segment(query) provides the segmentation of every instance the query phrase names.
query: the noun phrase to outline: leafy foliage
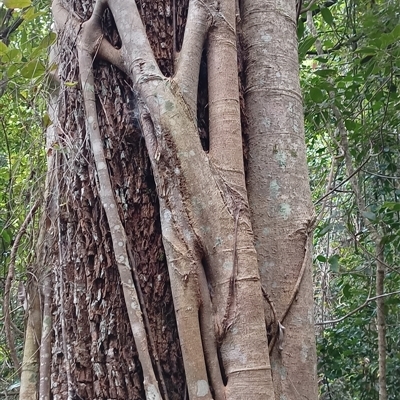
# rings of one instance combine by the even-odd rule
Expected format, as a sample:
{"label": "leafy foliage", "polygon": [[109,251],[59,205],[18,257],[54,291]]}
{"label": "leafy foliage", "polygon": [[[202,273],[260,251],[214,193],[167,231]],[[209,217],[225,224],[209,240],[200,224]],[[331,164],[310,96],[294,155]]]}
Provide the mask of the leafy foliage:
{"label": "leafy foliage", "polygon": [[[6,0],[0,7],[0,193],[0,293],[3,298],[13,244],[20,227],[32,205],[40,196],[43,185],[45,167],[44,158],[44,121],[46,106],[46,69],[49,47],[55,40],[54,34],[50,33],[50,20],[48,4],[44,1],[16,0]],[[18,299],[18,291],[22,293],[23,285],[27,278],[27,272],[34,259],[35,228],[36,220],[23,238],[18,248],[15,276],[10,289],[13,330],[17,354],[22,358],[24,319],[24,311]],[[18,371],[14,370],[10,358],[10,352],[5,340],[3,323],[0,332],[0,391],[10,394],[18,390]],[[3,320],[3,303],[1,303],[0,314]]]}
{"label": "leafy foliage", "polygon": [[[378,371],[376,317],[376,305],[374,301],[364,302],[375,295],[376,246],[374,232],[378,232],[384,249],[382,256],[386,267],[385,292],[396,292],[386,298],[385,309],[387,329],[387,377],[389,398],[395,399],[400,387],[398,376],[398,353],[394,350],[398,345],[400,330],[398,323],[400,298],[398,293],[400,282],[398,265],[399,235],[399,105],[400,29],[398,23],[398,3],[394,1],[371,1],[355,0],[350,2],[338,1],[328,8],[320,8],[318,2],[310,9],[323,51],[318,53],[316,41],[302,58],[302,80],[306,110],[305,117],[311,175],[311,183],[320,220],[315,236],[316,315],[318,326],[319,367],[321,399],[343,399],[344,393],[351,399],[378,399]],[[356,172],[353,176],[366,209],[360,209],[348,173],[340,126],[341,121],[347,134],[349,156]],[[299,24],[300,48],[313,37],[305,18]],[[359,307],[360,311],[345,317]],[[325,323],[330,320],[341,320],[336,323]]]}

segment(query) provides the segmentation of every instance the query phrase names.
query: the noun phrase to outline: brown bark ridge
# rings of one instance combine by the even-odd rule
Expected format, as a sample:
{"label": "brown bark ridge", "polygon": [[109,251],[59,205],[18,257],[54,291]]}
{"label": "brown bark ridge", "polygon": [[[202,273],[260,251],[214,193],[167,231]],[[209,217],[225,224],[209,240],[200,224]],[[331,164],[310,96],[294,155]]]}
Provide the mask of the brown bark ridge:
{"label": "brown bark ridge", "polygon": [[[52,148],[58,154],[59,162],[58,169],[60,220],[59,238],[60,264],[55,270],[54,312],[53,319],[54,338],[52,347],[51,390],[54,399],[78,398],[85,399],[145,399],[142,371],[128,319],[108,224],[101,204],[90,139],[84,128],[85,122],[82,93],[79,84],[76,44],[73,25],[66,24],[60,32],[59,44],[60,103],[58,119],[54,121],[58,129]],[[165,381],[169,399],[181,399],[186,387],[164,250],[162,246],[158,202],[153,178],[140,126],[136,97],[132,90],[132,82],[127,76],[106,63],[96,61],[94,66],[96,102],[106,161],[119,214],[134,260],[130,257],[129,263],[136,266],[138,278],[146,309],[154,346],[151,350],[153,357],[161,366],[162,376],[157,378]],[[150,19],[163,13],[163,18],[158,18],[156,23],[146,25],[153,36],[156,54],[165,74],[171,73],[173,67],[172,52],[164,48],[158,39],[161,34],[167,43],[172,44],[172,15],[167,16],[166,7],[172,8],[172,2],[165,2],[160,9],[149,2],[141,1],[143,14]],[[69,20],[76,18],[82,22],[91,16],[93,3],[76,1],[57,11],[66,12]],[[102,21],[104,34],[116,49],[121,44],[110,13],[106,11]],[[64,303],[64,316],[59,305]],[[64,318],[65,334],[61,323]]]}
{"label": "brown bark ridge", "polygon": [[248,192],[262,283],[271,304],[275,305],[274,313],[266,303],[267,316],[276,314],[277,321],[272,317],[268,319],[270,333],[271,363],[276,399],[317,399],[316,358],[314,331],[311,262],[310,252],[313,211],[308,180],[304,134],[302,101],[299,82],[296,30],[296,1],[256,0],[243,0],[241,10],[242,43],[245,63],[245,98],[247,122],[247,134],[249,150],[247,178]]}

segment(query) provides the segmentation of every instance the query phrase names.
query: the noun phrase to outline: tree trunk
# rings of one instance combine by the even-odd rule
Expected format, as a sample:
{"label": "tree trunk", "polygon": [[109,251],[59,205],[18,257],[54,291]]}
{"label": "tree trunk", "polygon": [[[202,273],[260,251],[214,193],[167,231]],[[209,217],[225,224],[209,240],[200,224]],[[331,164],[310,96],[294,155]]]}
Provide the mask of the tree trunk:
{"label": "tree trunk", "polygon": [[266,307],[267,322],[270,332],[271,361],[276,399],[317,398],[316,383],[316,361],[314,332],[311,257],[310,249],[312,242],[313,215],[306,160],[301,93],[299,85],[295,1],[244,0],[241,12],[243,46],[245,61],[245,95],[247,122],[246,134],[249,146],[247,184],[262,283],[269,303]]}
{"label": "tree trunk", "polygon": [[[98,0],[94,6],[91,1],[73,1],[68,4],[54,0],[53,11],[58,32],[58,69],[60,89],[58,118],[53,118],[57,133],[48,145],[48,154],[55,154],[57,178],[53,180],[57,206],[56,242],[52,250],[60,256],[54,266],[53,325],[50,395],[55,399],[175,399],[256,400],[281,398],[280,382],[273,388],[260,277],[244,175],[236,45],[236,19],[240,20],[239,11],[231,1],[158,1]],[[292,195],[291,201],[304,204],[298,219],[282,218],[290,241],[278,248],[282,257],[291,245],[298,256],[288,285],[300,300],[294,307],[286,296],[279,305],[279,312],[290,309],[287,355],[280,368],[290,370],[288,381],[297,393],[305,393],[291,375],[291,366],[300,363],[315,362],[312,329],[295,337],[295,328],[312,323],[309,304],[302,300],[312,298],[312,288],[300,279],[308,269],[310,194],[307,184]],[[299,104],[297,63],[282,65],[282,71],[295,79],[296,101],[281,107],[290,107],[292,125],[287,127],[296,139],[295,149],[281,147],[292,156],[290,168],[298,168],[307,183],[301,108]],[[210,117],[202,128],[209,137],[209,153],[204,151],[199,138],[198,105],[206,103]],[[207,49],[208,92],[203,86],[207,81],[200,78],[204,44]],[[271,165],[258,157],[259,168],[267,174]],[[315,387],[314,371],[301,384]],[[292,52],[296,58],[294,26],[290,29]],[[250,146],[250,158],[258,159],[257,151]],[[316,390],[307,393],[308,399],[316,399]],[[243,111],[252,113],[249,99]],[[253,207],[254,215],[265,212]],[[282,280],[283,270],[273,279]],[[294,16],[294,1],[288,13]],[[303,283],[295,288],[296,278]]]}

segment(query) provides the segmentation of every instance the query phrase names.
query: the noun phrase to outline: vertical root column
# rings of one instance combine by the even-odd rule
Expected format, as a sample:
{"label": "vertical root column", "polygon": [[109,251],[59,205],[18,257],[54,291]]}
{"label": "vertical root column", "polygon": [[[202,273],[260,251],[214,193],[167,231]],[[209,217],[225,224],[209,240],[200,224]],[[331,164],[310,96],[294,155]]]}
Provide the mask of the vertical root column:
{"label": "vertical root column", "polygon": [[[174,224],[172,218],[167,210],[161,218],[164,248],[168,262],[168,267],[179,335],[189,396],[189,400],[212,400],[208,379],[201,334],[199,316],[200,295],[198,275],[198,271],[202,267],[193,250],[193,245],[185,243]],[[160,204],[162,210],[166,210],[166,206],[161,199]]]}

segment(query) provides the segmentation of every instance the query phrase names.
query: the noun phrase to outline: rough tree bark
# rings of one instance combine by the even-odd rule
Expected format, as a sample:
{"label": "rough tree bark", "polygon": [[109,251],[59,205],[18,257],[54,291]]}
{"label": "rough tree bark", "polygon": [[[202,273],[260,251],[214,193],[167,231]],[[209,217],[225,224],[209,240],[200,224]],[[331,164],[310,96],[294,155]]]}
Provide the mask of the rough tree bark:
{"label": "rough tree bark", "polygon": [[[89,0],[65,2],[53,0],[53,11],[58,37],[59,98],[54,137],[48,142],[48,154],[55,154],[52,168],[57,220],[54,227],[57,239],[49,252],[56,255],[50,277],[46,268],[43,292],[47,304],[53,303],[53,335],[42,335],[41,353],[51,344],[52,359],[40,354],[40,374],[51,373],[51,385],[38,385],[40,398],[67,399],[277,399],[303,397],[315,399],[315,353],[312,328],[301,332],[300,326],[312,327],[312,289],[309,284],[309,234],[311,214],[304,145],[295,38],[295,2],[252,2],[183,0],[145,1],[99,0],[94,4]],[[258,81],[254,87],[277,95],[263,99],[265,108],[285,114],[273,124],[288,122],[280,127],[288,140],[278,141],[267,150],[280,163],[276,169],[257,151],[264,148],[251,138],[263,116],[251,95],[252,65],[266,66],[261,56],[252,54],[252,49],[264,44],[252,30],[256,24],[268,23],[267,13],[289,20],[285,38],[276,30],[272,36],[279,44],[289,43],[290,62],[278,65],[288,87],[270,88],[274,81]],[[270,196],[269,209],[253,203],[253,221],[260,216],[262,228],[272,232],[278,222],[289,239],[283,238],[273,257],[256,250],[247,195],[242,144],[241,112],[248,115],[249,159],[249,180],[254,179],[254,167],[275,179],[279,196]],[[275,365],[273,374],[270,367],[266,320],[264,296],[282,315],[273,327],[270,346],[277,342],[273,355]],[[243,103],[238,78],[237,29],[242,20],[247,104]],[[298,168],[302,186],[289,195],[290,187],[299,186],[292,171]],[[297,368],[306,368],[300,384],[294,376]],[[285,342],[279,335],[288,312]],[[271,65],[287,54],[272,53]],[[260,264],[266,293],[261,293]],[[48,215],[54,215],[53,202],[49,202]],[[257,197],[255,188],[249,184],[249,194]],[[278,265],[278,259],[286,260],[288,250],[291,260]],[[271,212],[280,219],[264,219]],[[210,114],[206,122],[196,118]],[[278,98],[280,109],[271,107]],[[207,112],[197,109],[206,104]],[[200,124],[204,137],[199,140]],[[48,291],[51,280],[55,291]],[[299,213],[295,221],[291,212]]]}

